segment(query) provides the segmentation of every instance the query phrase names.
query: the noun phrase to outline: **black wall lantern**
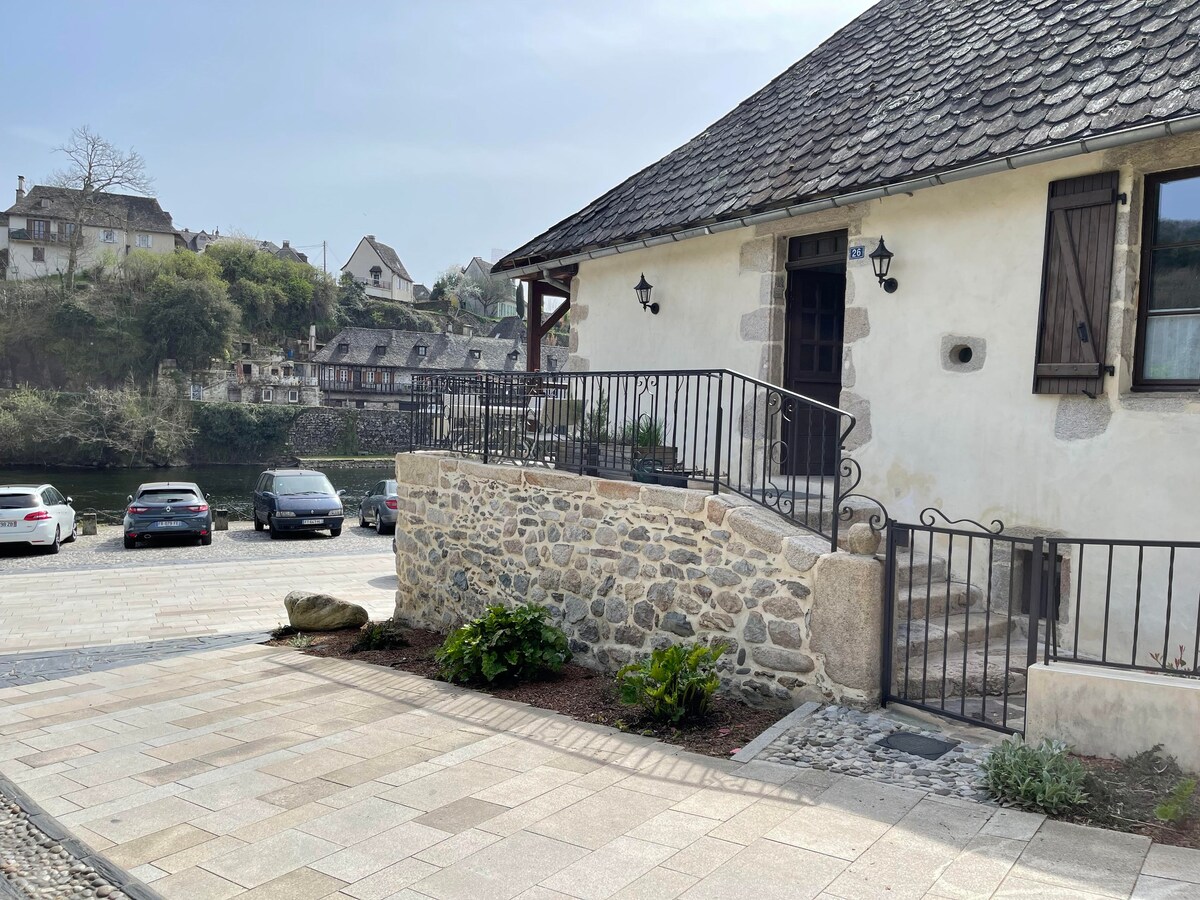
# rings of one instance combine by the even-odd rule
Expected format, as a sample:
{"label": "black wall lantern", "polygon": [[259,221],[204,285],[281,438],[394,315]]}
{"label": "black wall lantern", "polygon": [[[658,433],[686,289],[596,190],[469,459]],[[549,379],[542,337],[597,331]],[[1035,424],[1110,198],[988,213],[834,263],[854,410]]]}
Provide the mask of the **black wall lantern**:
{"label": "black wall lantern", "polygon": [[898,287],[897,279],[888,276],[891,262],[894,256],[886,247],[883,237],[881,236],[877,248],[869,254],[875,274],[879,283],[887,293],[894,293]]}
{"label": "black wall lantern", "polygon": [[647,282],[643,272],[638,283],[635,287],[635,291],[639,302],[644,310],[647,310],[656,316],[660,309],[659,304],[650,302],[651,293],[653,288],[651,284]]}

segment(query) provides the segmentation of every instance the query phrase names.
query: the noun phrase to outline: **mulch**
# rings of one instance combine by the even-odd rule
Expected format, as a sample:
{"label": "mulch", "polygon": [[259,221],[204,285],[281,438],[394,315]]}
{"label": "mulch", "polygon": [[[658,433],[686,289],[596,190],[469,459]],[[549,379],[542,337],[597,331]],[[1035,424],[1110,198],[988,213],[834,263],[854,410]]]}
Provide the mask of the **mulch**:
{"label": "mulch", "polygon": [[[705,721],[682,727],[664,725],[643,717],[638,707],[621,704],[613,677],[569,662],[558,677],[543,681],[498,685],[471,685],[475,689],[493,696],[555,711],[581,721],[613,727],[623,731],[644,735],[705,755],[727,758],[783,716],[785,710],[754,708],[727,697],[715,696]],[[439,679],[439,670],[433,655],[444,641],[445,635],[421,629],[400,628],[407,646],[384,650],[367,650],[355,652],[351,649],[360,634],[358,629],[311,634],[312,643],[298,650],[315,656],[355,660],[392,668],[433,679]],[[268,641],[273,646],[290,646],[288,636]]]}
{"label": "mulch", "polygon": [[1179,784],[1195,777],[1182,772],[1174,760],[1152,750],[1124,760],[1077,756],[1087,773],[1084,787],[1090,798],[1080,811],[1059,817],[1066,821],[1146,836],[1160,843],[1200,850],[1200,787],[1184,802],[1180,822],[1162,822],[1154,813]]}

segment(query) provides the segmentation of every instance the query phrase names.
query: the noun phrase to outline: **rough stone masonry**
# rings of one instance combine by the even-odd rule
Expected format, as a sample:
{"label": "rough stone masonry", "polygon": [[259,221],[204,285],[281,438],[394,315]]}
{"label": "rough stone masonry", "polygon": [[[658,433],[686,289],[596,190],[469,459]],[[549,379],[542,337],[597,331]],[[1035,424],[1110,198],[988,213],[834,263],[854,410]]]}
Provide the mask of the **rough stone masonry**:
{"label": "rough stone masonry", "polygon": [[878,699],[882,567],[874,555],[878,543],[865,525],[851,533],[850,552],[830,552],[827,542],[738,497],[569,474],[555,470],[486,465],[436,454],[397,455],[399,526],[397,530],[397,618],[411,624],[443,630],[479,615],[487,604],[532,601],[548,608],[581,663],[611,672],[653,648],[681,642],[722,643],[729,647],[720,664],[723,686],[753,702],[792,705],[812,699],[868,706]]}

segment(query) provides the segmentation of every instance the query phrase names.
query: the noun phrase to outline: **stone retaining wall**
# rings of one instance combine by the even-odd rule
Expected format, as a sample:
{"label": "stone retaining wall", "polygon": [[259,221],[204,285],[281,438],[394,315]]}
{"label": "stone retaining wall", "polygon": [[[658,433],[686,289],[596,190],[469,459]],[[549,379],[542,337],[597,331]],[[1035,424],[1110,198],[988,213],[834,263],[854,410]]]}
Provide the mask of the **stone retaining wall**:
{"label": "stone retaining wall", "polygon": [[399,493],[397,618],[412,624],[444,630],[480,614],[487,603],[533,601],[547,607],[567,634],[579,661],[610,672],[655,647],[681,642],[725,643],[729,648],[721,663],[723,685],[752,701],[794,705],[812,699],[867,705],[878,700],[882,565],[873,557],[877,542],[866,526],[855,526],[849,544],[862,553],[829,552],[828,543],[739,498],[576,475],[551,470],[484,465],[434,454],[399,454],[396,465]]}
{"label": "stone retaining wall", "polygon": [[290,427],[288,441],[291,452],[300,455],[357,454],[392,454],[410,445],[410,413],[393,410],[322,407],[313,407],[300,412]]}

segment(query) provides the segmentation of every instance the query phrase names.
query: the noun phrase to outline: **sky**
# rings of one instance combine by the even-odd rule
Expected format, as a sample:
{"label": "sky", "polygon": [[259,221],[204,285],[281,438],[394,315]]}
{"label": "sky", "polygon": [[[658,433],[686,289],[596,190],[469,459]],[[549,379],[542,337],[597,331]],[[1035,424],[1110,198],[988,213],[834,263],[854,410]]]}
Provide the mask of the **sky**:
{"label": "sky", "polygon": [[40,183],[62,162],[53,150],[84,124],[119,147],[139,151],[155,181],[155,193],[178,228],[232,231],[302,248],[319,267],[324,240],[329,271],[336,272],[367,232],[394,247],[416,281],[430,285],[447,266],[514,249],[703,130],[870,5],[869,0],[413,0],[405,2],[208,2],[199,4],[61,1],[47,4],[11,4],[4,10],[6,45],[0,64],[7,93],[0,128],[0,186],[14,191],[18,174]]}

